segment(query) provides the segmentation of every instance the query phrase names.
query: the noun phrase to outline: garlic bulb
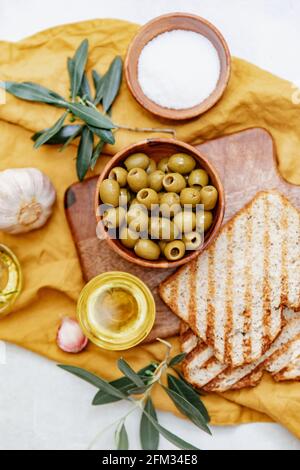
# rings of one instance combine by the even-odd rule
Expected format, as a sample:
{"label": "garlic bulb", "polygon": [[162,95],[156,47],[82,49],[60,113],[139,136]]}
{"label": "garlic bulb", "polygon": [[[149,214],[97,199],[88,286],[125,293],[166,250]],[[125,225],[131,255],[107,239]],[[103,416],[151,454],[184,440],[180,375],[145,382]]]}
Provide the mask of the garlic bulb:
{"label": "garlic bulb", "polygon": [[56,192],[49,178],[39,170],[34,168],[22,168],[20,169],[10,169],[0,172],[0,230],[13,234],[28,232],[43,226],[51,215],[52,211],[52,207],[56,198]]}
{"label": "garlic bulb", "polygon": [[88,339],[84,335],[77,321],[69,317],[63,319],[57,335],[57,344],[59,348],[66,352],[71,353],[77,353],[81,351],[86,347],[88,343]]}

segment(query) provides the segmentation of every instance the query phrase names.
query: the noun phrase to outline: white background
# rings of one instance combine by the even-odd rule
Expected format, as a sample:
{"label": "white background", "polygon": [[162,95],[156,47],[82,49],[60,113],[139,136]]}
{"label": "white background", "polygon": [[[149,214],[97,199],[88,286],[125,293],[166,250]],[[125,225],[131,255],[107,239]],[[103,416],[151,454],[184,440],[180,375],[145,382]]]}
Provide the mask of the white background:
{"label": "white background", "polygon": [[[289,80],[300,83],[300,62],[300,0],[123,0],[53,0],[49,1],[29,0],[0,0],[0,40],[16,40],[57,24],[95,18],[115,17],[137,22],[142,24],[154,17],[167,12],[184,11],[199,14],[212,22],[221,30],[228,42],[231,52]],[[127,411],[123,403],[94,408],[90,406],[94,391],[91,386],[60,370],[51,362],[11,345],[7,345],[6,365],[0,365],[0,449],[85,449],[96,434]],[[212,438],[197,430],[187,422],[166,413],[160,413],[161,423],[199,447],[205,449],[300,449],[300,442],[280,426],[273,424],[253,424],[227,428],[214,428]],[[131,439],[131,448],[138,448],[138,415],[132,415],[127,423]],[[113,449],[113,434],[110,430],[99,439],[96,449]],[[161,449],[168,449],[173,447],[161,439]]]}

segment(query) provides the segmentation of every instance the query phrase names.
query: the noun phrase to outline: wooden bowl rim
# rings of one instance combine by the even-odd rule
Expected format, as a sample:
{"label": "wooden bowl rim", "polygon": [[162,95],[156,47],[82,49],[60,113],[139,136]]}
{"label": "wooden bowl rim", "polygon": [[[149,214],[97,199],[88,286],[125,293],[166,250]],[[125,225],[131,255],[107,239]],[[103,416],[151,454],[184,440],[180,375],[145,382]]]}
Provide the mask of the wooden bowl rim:
{"label": "wooden bowl rim", "polygon": [[185,264],[195,258],[207,248],[213,241],[216,237],[221,227],[223,221],[225,209],[225,205],[224,188],[217,171],[214,167],[208,160],[199,150],[192,146],[176,139],[157,138],[143,140],[128,146],[116,154],[107,164],[99,176],[96,187],[95,198],[95,212],[97,223],[98,224],[102,218],[98,215],[99,199],[99,190],[101,182],[107,177],[110,170],[118,163],[122,160],[123,155],[130,151],[133,153],[142,146],[152,143],[173,145],[184,149],[193,155],[201,159],[214,177],[217,183],[219,194],[218,204],[219,214],[217,218],[210,234],[204,243],[200,250],[194,251],[177,261],[160,260],[156,261],[146,260],[138,257],[133,253],[129,255],[129,250],[123,249],[116,243],[114,239],[110,238],[109,234],[103,230],[103,235],[105,235],[105,239],[111,248],[116,252],[124,259],[137,265],[149,268],[176,268]]}
{"label": "wooden bowl rim", "polygon": [[[224,93],[229,81],[231,72],[231,54],[227,43],[221,32],[211,23],[207,20],[197,15],[181,12],[171,13],[159,16],[151,20],[142,27],[130,43],[126,56],[124,66],[126,82],[133,96],[140,105],[155,115],[160,117],[175,120],[183,120],[190,119],[204,113],[214,106],[220,99]],[[160,106],[148,98],[143,92],[139,84],[137,79],[133,80],[130,74],[130,64],[132,53],[137,46],[139,40],[153,25],[168,18],[182,18],[195,20],[203,24],[213,32],[219,40],[221,46],[225,55],[226,61],[225,68],[220,60],[221,68],[219,80],[213,92],[202,102],[192,107],[179,110]],[[155,37],[165,31],[163,28]],[[216,47],[218,54],[219,56],[219,51]]]}

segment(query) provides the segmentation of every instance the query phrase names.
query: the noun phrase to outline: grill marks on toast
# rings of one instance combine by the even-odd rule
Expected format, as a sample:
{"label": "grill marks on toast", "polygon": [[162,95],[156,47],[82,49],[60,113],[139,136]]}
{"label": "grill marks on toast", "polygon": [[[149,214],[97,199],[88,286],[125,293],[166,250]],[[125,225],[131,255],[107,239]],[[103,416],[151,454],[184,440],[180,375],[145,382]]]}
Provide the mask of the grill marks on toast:
{"label": "grill marks on toast", "polygon": [[196,297],[196,264],[194,260],[190,263],[188,272],[189,276],[189,283],[188,283],[190,290],[190,296],[188,308],[188,317],[191,325],[194,330],[195,330],[196,326],[196,318],[197,314]]}
{"label": "grill marks on toast", "polygon": [[224,349],[225,357],[231,358],[233,353],[232,344],[232,338],[229,333],[233,330],[233,306],[231,292],[232,294],[233,280],[233,268],[234,260],[232,246],[233,235],[232,231],[232,227],[230,227],[227,233],[227,257],[226,270],[228,277],[226,285],[225,298],[226,325],[225,326],[225,340]]}
{"label": "grill marks on toast", "polygon": [[190,324],[195,332],[206,342],[207,336],[208,322],[207,307],[207,303],[209,299],[210,292],[209,294],[209,280],[212,273],[209,270],[210,259],[209,256],[209,252],[205,251],[204,253],[195,260],[196,278],[196,317],[194,322]]}
{"label": "grill marks on toast", "polygon": [[211,302],[211,300],[215,295],[215,280],[214,276],[215,260],[215,251],[211,249],[208,253],[208,277],[207,296],[205,309],[206,313],[206,321],[207,323],[205,332],[203,332],[203,328],[200,324],[200,333],[202,330],[202,335],[200,334],[203,340],[208,340],[210,344],[214,345],[215,338],[214,331],[215,315],[215,311],[214,307]]}
{"label": "grill marks on toast", "polygon": [[289,243],[287,243],[287,255],[286,260],[288,268],[288,275],[287,273],[288,281],[287,286],[288,284],[287,302],[290,307],[296,310],[299,310],[300,288],[300,220],[295,216],[299,213],[297,211],[294,207],[290,206],[287,209],[288,231]]}
{"label": "grill marks on toast", "polygon": [[[269,219],[270,215],[270,203],[269,199],[264,200],[265,211],[265,229],[263,243],[264,252],[263,261],[264,270],[263,283],[263,297],[262,295],[263,303],[262,309],[263,313],[263,323],[262,328],[258,328],[255,332],[256,334],[260,334],[262,330],[264,333],[263,342],[263,346],[262,350],[265,351],[267,346],[272,338],[271,318],[272,314],[271,311],[270,288],[270,281],[269,270],[270,266],[269,253],[269,249],[268,249],[271,245],[271,239],[269,230],[270,228],[270,223]],[[259,353],[258,357],[261,355]]]}
{"label": "grill marks on toast", "polygon": [[[216,358],[213,358],[213,349],[206,345],[200,339],[197,345],[186,357],[183,363],[183,369],[186,380],[192,383],[195,387],[202,388],[208,392],[223,392],[229,390],[238,390],[242,388],[255,386],[259,383],[265,370],[271,373],[275,380],[279,381],[288,380],[300,380],[300,314],[286,309],[285,316],[287,322],[281,333],[268,350],[261,358],[251,364],[232,369],[232,368],[220,363]],[[193,336],[198,339],[190,330],[186,332],[191,342]],[[185,350],[185,346],[182,342],[182,349]]]}
{"label": "grill marks on toast", "polygon": [[[231,351],[235,353],[237,363],[242,363],[244,358],[244,350],[243,346],[244,342],[244,317],[239,313],[245,309],[245,297],[246,273],[247,257],[244,252],[244,248],[239,241],[239,233],[245,231],[249,223],[246,213],[244,213],[237,219],[235,224],[232,229],[232,246],[233,256],[232,291],[235,294],[232,296],[233,318],[233,333],[230,338],[231,344]],[[228,288],[227,293],[227,299],[230,298],[231,293]],[[228,361],[228,357],[224,360]]]}
{"label": "grill marks on toast", "polygon": [[[218,238],[215,244],[215,248],[211,253],[213,260],[211,265],[212,277],[209,277],[209,286],[211,282],[212,290],[210,298],[209,296],[208,312],[212,312],[212,320],[210,323],[210,316],[208,321],[212,329],[207,332],[208,343],[214,348],[216,357],[221,357],[222,359],[225,355],[225,343],[229,336],[232,330],[229,330],[228,320],[231,320],[226,317],[227,293],[226,289],[228,278],[227,267],[230,256],[230,251],[228,243],[228,231],[225,236]],[[213,298],[213,303],[209,300]]]}
{"label": "grill marks on toast", "polygon": [[[232,367],[238,367],[255,361],[262,356],[279,334],[284,324],[282,313],[283,306],[300,309],[300,214],[286,198],[276,191],[260,192],[249,204],[224,226],[215,242],[190,265],[184,266],[160,286],[160,293],[163,299],[181,319],[187,322],[199,337],[214,349],[216,358],[222,363],[226,363]],[[186,302],[177,300],[174,309],[174,296],[178,295],[178,286],[181,286],[182,296],[187,298]],[[176,292],[166,286],[177,286]],[[289,232],[292,227],[292,244]]]}
{"label": "grill marks on toast", "polygon": [[[245,284],[244,293],[245,297],[244,302],[244,308],[239,312],[239,315],[243,314],[242,317],[244,321],[242,333],[243,337],[243,359],[235,360],[230,361],[232,365],[237,364],[241,364],[249,362],[251,355],[251,333],[250,328],[251,330],[252,290],[252,271],[251,267],[252,251],[253,229],[253,215],[251,211],[247,216],[246,231],[242,236],[245,236],[246,241],[246,245],[244,248],[246,261],[244,269],[245,269]],[[241,240],[238,241],[241,243]]]}

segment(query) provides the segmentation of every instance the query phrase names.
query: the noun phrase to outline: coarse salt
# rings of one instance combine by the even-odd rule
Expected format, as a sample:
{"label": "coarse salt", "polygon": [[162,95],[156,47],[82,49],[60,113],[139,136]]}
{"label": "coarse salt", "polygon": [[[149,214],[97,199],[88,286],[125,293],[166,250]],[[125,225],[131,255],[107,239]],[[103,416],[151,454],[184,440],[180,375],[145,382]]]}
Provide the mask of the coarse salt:
{"label": "coarse salt", "polygon": [[206,99],[215,89],[220,75],[220,63],[217,51],[211,42],[201,34],[186,30],[173,30],[159,35],[146,44],[140,55],[138,65],[138,80],[143,92],[150,100],[163,107],[174,109],[186,109],[197,105]]}

